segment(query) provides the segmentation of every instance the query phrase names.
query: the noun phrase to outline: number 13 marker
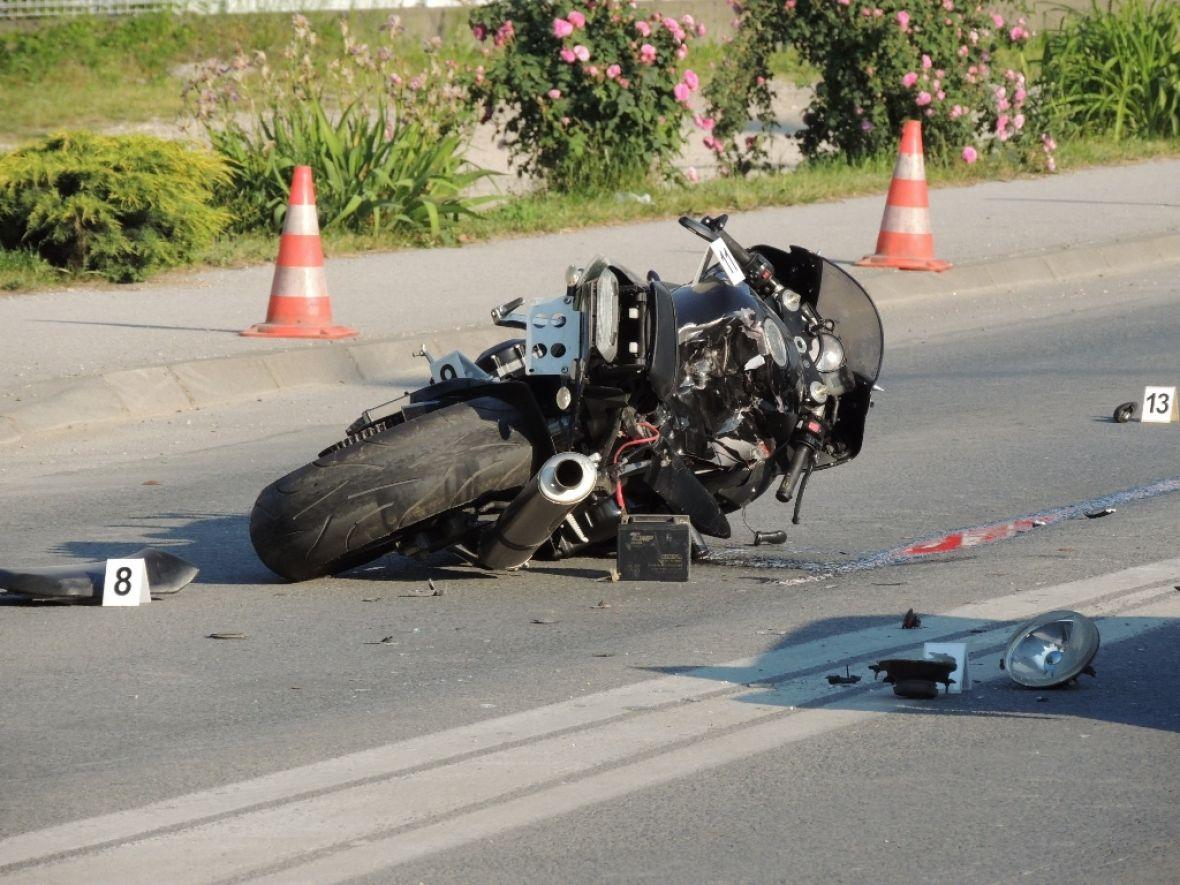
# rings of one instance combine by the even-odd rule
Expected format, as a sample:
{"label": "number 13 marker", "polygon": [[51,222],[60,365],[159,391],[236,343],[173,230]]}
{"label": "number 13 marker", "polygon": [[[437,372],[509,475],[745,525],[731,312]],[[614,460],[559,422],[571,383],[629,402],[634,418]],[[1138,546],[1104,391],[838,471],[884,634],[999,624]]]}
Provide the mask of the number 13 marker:
{"label": "number 13 marker", "polygon": [[1147,386],[1145,390],[1141,413],[1141,421],[1145,423],[1168,423],[1180,421],[1180,412],[1177,402],[1177,387],[1159,387]]}

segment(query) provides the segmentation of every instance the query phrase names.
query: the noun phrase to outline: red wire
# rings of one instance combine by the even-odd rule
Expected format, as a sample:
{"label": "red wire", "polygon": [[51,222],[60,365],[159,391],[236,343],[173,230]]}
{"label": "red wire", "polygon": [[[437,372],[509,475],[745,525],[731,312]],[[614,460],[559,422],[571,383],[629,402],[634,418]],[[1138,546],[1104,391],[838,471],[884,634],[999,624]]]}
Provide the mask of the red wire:
{"label": "red wire", "polygon": [[[657,427],[646,422],[637,422],[638,426],[648,428],[653,432],[652,436],[629,440],[621,445],[615,452],[612,458],[612,464],[617,464],[620,457],[627,449],[659,441],[661,435]],[[622,481],[619,477],[616,481],[615,494],[615,500],[621,511],[625,509]]]}

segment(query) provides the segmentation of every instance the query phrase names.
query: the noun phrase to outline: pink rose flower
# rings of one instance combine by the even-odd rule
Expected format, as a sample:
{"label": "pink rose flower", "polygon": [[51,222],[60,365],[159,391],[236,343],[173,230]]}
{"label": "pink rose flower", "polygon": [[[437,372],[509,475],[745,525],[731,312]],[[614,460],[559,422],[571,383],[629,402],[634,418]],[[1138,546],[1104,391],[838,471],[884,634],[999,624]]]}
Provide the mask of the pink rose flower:
{"label": "pink rose flower", "polygon": [[590,65],[585,69],[587,74],[592,77],[597,77],[599,73],[598,67],[594,65]]}
{"label": "pink rose flower", "polygon": [[558,39],[563,39],[573,33],[574,29],[574,25],[570,22],[561,18],[555,18],[552,23],[552,29],[554,36]]}
{"label": "pink rose flower", "polygon": [[576,59],[574,52],[568,48],[563,48],[559,54],[563,61],[568,64],[572,64]]}
{"label": "pink rose flower", "polygon": [[969,51],[968,47],[965,45],[961,45],[959,48],[958,53],[960,57],[965,57],[968,55]]}
{"label": "pink rose flower", "polygon": [[896,18],[899,25],[904,31],[909,29],[910,16],[908,12],[903,10],[898,12]]}
{"label": "pink rose flower", "polygon": [[918,93],[915,99],[915,104],[920,107],[923,107],[930,104],[932,100],[932,97],[929,92],[922,91]]}
{"label": "pink rose flower", "polygon": [[691,95],[691,92],[686,84],[682,82],[676,84],[673,91],[677,101],[683,103],[687,103]]}
{"label": "pink rose flower", "polygon": [[962,159],[968,164],[972,164],[976,162],[978,158],[978,152],[973,146],[965,146],[962,151]]}
{"label": "pink rose flower", "polygon": [[1046,168],[1048,172],[1052,173],[1056,171],[1056,164],[1055,160],[1052,156],[1048,156],[1046,160]]}
{"label": "pink rose flower", "polygon": [[683,80],[690,90],[694,91],[698,89],[700,84],[699,76],[691,69],[685,69],[683,76]]}
{"label": "pink rose flower", "polygon": [[646,64],[653,64],[656,58],[656,49],[651,43],[644,43],[640,48],[640,60]]}
{"label": "pink rose flower", "polygon": [[998,14],[992,14],[991,18],[995,27],[998,29],[1004,27],[1004,20],[1002,16]]}
{"label": "pink rose flower", "polygon": [[912,71],[905,74],[902,79],[903,85],[908,88],[913,87],[916,83],[918,79],[918,74]]}
{"label": "pink rose flower", "polygon": [[473,35],[478,41],[482,42],[486,40],[488,32],[486,27],[480,23],[472,27],[472,31]]}
{"label": "pink rose flower", "polygon": [[640,20],[635,23],[635,28],[638,33],[645,38],[650,36],[651,32],[651,26],[645,21]]}
{"label": "pink rose flower", "polygon": [[571,10],[567,15],[567,20],[575,28],[584,28],[586,23],[585,15],[581,12],[576,10]]}
{"label": "pink rose flower", "polygon": [[696,126],[704,131],[711,132],[715,125],[715,120],[710,117],[704,117],[698,113],[699,114],[694,114],[693,121]]}
{"label": "pink rose flower", "polygon": [[694,166],[689,166],[685,171],[685,176],[688,181],[692,183],[697,183],[700,179],[699,171]]}
{"label": "pink rose flower", "polygon": [[1025,123],[1025,115],[1018,113],[1012,117],[1012,125],[1014,129],[1018,131],[1022,129]]}
{"label": "pink rose flower", "polygon": [[678,60],[682,60],[686,58],[688,54],[688,49],[687,45],[682,43],[677,48],[675,53]]}
{"label": "pink rose flower", "polygon": [[698,23],[696,27],[696,34],[698,37],[702,37],[706,36],[707,32],[707,26],[703,23]]}
{"label": "pink rose flower", "polygon": [[605,71],[607,79],[614,79],[620,75],[622,70],[619,64],[615,63],[608,66]]}
{"label": "pink rose flower", "polygon": [[573,49],[574,54],[577,59],[583,62],[588,61],[590,57],[590,53],[587,47],[581,44],[577,44]]}
{"label": "pink rose flower", "polygon": [[932,60],[928,54],[923,54],[921,57],[921,66],[924,70],[932,68]]}
{"label": "pink rose flower", "polygon": [[559,89],[553,88],[547,92],[548,97],[553,100],[556,100],[560,98],[562,93]]}

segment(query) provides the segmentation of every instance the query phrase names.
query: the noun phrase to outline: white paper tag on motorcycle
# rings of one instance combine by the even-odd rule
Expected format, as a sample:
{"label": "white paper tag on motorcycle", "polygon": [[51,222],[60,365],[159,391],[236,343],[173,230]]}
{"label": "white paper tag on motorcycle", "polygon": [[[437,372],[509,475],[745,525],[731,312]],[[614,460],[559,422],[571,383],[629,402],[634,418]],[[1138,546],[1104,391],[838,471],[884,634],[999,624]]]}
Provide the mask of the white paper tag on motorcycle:
{"label": "white paper tag on motorcycle", "polygon": [[925,642],[923,648],[923,657],[928,660],[937,655],[944,655],[954,658],[957,666],[951,673],[949,678],[953,680],[947,689],[949,693],[959,693],[970,690],[969,662],[966,643]]}
{"label": "white paper tag on motorcycle", "polygon": [[150,592],[144,559],[107,559],[102,599],[102,606],[137,606],[150,603]]}
{"label": "white paper tag on motorcycle", "polygon": [[1146,386],[1141,411],[1141,423],[1168,423],[1180,421],[1180,410],[1177,403],[1177,387]]}
{"label": "white paper tag on motorcycle", "polygon": [[721,267],[726,279],[735,286],[743,282],[745,278],[735,258],[724,241],[718,239],[711,242],[710,250]]}

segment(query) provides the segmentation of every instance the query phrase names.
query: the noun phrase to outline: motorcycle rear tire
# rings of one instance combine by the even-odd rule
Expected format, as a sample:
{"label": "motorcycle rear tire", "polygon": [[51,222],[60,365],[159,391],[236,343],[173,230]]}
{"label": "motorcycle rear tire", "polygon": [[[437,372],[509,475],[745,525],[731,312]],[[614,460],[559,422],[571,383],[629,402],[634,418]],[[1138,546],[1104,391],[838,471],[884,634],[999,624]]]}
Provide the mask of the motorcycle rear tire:
{"label": "motorcycle rear tire", "polygon": [[499,400],[487,397],[446,406],[329,453],[269,485],[259,496],[251,514],[250,536],[261,562],[277,574],[294,582],[337,573],[375,559],[392,548],[397,538],[416,525],[455,508],[523,486],[532,474],[533,446],[520,429],[524,422],[518,410]]}

